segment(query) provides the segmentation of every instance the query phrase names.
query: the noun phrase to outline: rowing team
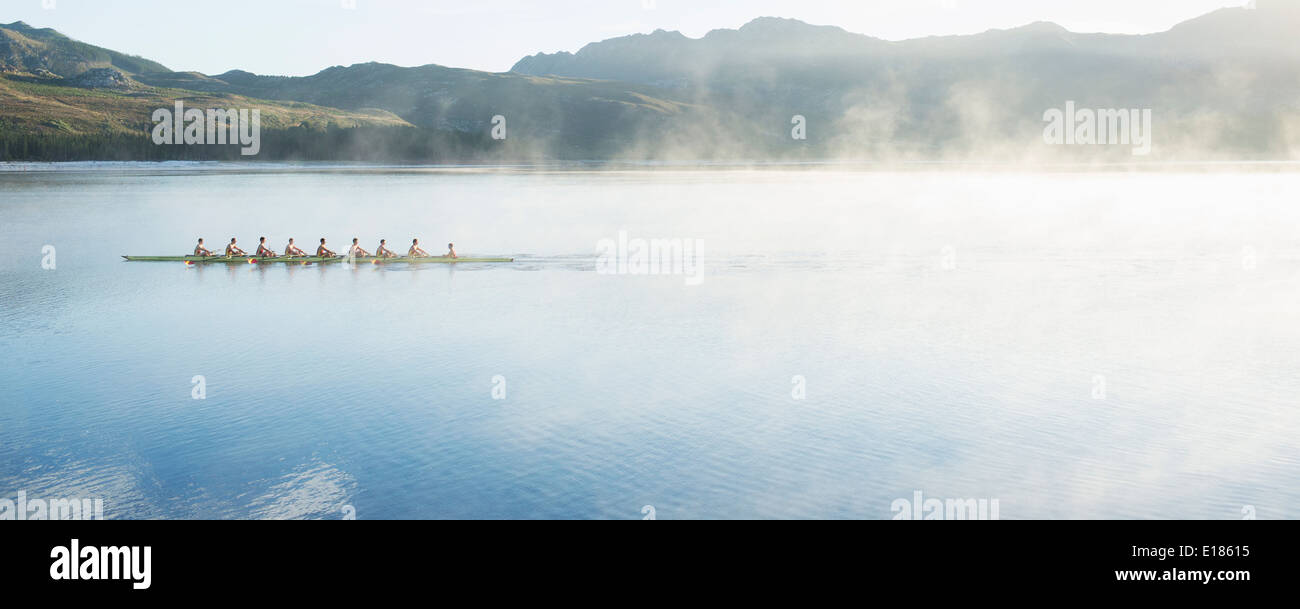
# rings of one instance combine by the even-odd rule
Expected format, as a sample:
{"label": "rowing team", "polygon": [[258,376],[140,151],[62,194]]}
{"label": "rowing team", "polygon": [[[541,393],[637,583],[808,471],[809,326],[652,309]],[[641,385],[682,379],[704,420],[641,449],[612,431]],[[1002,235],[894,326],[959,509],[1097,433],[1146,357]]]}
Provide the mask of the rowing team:
{"label": "rowing team", "polygon": [[[387,247],[385,239],[381,239],[374,255],[360,247],[358,238],[354,238],[347,254],[348,258],[361,257],[372,257],[392,258],[400,256]],[[254,256],[262,258],[276,258],[282,256],[266,246],[266,237],[261,237]],[[309,256],[309,254],[294,244],[294,239],[290,238],[282,255],[288,257]],[[406,257],[433,257],[420,247],[418,239],[413,239],[412,244],[407,253]],[[248,254],[237,246],[237,240],[232,237],[225,250],[225,256],[247,256]],[[322,238],[314,256],[321,257],[337,257],[336,253],[326,247],[326,238]],[[193,256],[215,256],[216,254],[204,247],[204,240],[199,238]],[[458,258],[452,243],[448,243],[448,252],[443,258]]]}

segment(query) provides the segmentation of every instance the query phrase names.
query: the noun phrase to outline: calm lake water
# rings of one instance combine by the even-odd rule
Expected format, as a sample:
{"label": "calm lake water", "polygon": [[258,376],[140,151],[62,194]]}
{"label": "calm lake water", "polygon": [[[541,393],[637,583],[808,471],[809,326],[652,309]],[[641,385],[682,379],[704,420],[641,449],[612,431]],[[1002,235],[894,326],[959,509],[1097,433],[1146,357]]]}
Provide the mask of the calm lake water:
{"label": "calm lake water", "polygon": [[[861,171],[837,169],[579,171],[85,165],[0,168],[0,477],[0,498],[102,497],[107,518],[641,518],[649,505],[657,518],[891,518],[896,498],[996,498],[1001,518],[1300,518],[1300,321],[1300,172],[1290,170],[1027,173],[967,170]],[[125,262],[118,256],[182,254],[202,235],[214,249],[235,235],[250,252],[262,234],[278,250],[290,236],[307,248],[324,235],[338,251],[355,235],[371,250],[381,236],[403,248],[417,235],[431,252],[453,240],[460,255],[513,255],[508,265],[281,266]],[[630,237],[702,240],[703,279],[597,273],[598,242]],[[193,399],[195,376],[203,376],[206,399]],[[45,245],[55,247],[54,269],[43,268]]]}

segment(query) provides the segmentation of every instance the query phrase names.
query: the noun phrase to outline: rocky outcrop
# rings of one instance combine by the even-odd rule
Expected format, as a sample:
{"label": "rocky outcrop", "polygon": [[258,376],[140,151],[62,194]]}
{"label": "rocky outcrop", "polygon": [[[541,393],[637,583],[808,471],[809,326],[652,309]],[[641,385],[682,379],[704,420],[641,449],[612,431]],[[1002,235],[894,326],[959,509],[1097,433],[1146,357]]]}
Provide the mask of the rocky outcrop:
{"label": "rocky outcrop", "polygon": [[118,90],[127,90],[135,88],[139,85],[120,71],[114,68],[96,68],[87,71],[72,79],[69,84],[79,87],[88,88],[100,88]]}

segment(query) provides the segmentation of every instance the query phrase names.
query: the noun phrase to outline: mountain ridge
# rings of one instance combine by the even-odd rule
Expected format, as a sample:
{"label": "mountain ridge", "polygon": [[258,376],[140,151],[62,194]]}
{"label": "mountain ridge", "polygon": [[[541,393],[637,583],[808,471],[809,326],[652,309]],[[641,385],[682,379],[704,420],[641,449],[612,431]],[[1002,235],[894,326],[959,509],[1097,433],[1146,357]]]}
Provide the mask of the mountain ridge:
{"label": "mountain ridge", "polygon": [[[410,67],[374,62],[328,67],[307,77],[271,76],[235,69],[216,75],[171,70],[155,61],[123,55],[20,22],[0,27],[0,75],[10,80],[131,95],[226,96],[331,109],[340,117],[392,115],[386,123],[484,138],[499,116],[509,128],[511,149],[530,158],[833,158],[847,157],[925,158],[1041,154],[1042,111],[1074,100],[1087,107],[1156,108],[1167,151],[1213,157],[1258,155],[1290,159],[1300,154],[1300,114],[1291,100],[1300,97],[1300,46],[1290,42],[1300,30],[1297,6],[1261,1],[1258,10],[1225,8],[1151,35],[1075,33],[1049,21],[961,36],[939,36],[892,41],[781,17],[758,17],[735,29],[715,29],[696,39],[667,29],[587,43],[576,52],[528,55],[507,72],[486,72],[432,64]],[[790,141],[791,117],[803,117],[809,125],[807,140]],[[34,123],[5,119],[10,109],[0,104],[0,130]]]}
{"label": "mountain ridge", "polygon": [[[828,50],[885,53],[891,57],[910,52],[924,55],[936,45],[947,47],[948,52],[978,52],[988,44],[1035,37],[1060,39],[1072,46],[1098,52],[1100,44],[1138,47],[1139,51],[1158,52],[1160,44],[1169,47],[1164,53],[1175,52],[1202,60],[1221,53],[1262,52],[1264,46],[1300,58],[1300,46],[1289,42],[1300,35],[1300,6],[1262,0],[1255,9],[1227,7],[1179,23],[1162,32],[1135,35],[1075,32],[1050,21],[1039,21],[1011,28],[988,30],[974,34],[931,36],[894,41],[851,32],[837,26],[810,24],[799,20],[779,17],[758,17],[735,29],[714,29],[695,39],[676,31],[657,30],[651,34],[634,34],[588,43],[575,52],[537,53],[519,59],[509,71],[527,74],[597,78],[648,83],[664,79],[662,70],[646,77],[638,69],[645,70],[644,61],[655,63],[655,55],[668,56],[683,64],[717,64],[719,57],[708,57],[707,53],[724,54],[738,41],[778,45],[769,49],[759,49],[761,53],[788,52],[791,44],[814,42],[837,45]],[[1207,31],[1231,33],[1229,43],[1216,45],[1205,37]],[[835,55],[823,49],[822,56]],[[681,69],[678,78],[690,70]],[[819,34],[824,40],[814,40]]]}
{"label": "mountain ridge", "polygon": [[51,28],[36,28],[22,21],[17,21],[9,24],[0,24],[0,73],[20,74],[44,71],[65,78],[72,78],[90,70],[100,68],[114,68],[128,74],[151,72],[170,72],[168,68],[158,62],[74,40]]}

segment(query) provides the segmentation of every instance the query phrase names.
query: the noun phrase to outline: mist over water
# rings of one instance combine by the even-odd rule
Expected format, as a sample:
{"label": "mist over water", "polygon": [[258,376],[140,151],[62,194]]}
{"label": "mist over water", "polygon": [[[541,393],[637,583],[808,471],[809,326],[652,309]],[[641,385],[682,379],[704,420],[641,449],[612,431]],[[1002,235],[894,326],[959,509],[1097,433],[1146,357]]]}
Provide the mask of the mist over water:
{"label": "mist over water", "polygon": [[[338,167],[110,166],[91,170],[0,171],[0,347],[0,496],[103,497],[108,518],[343,518],[349,505],[359,518],[641,518],[646,504],[661,518],[891,518],[891,501],[912,496],[999,499],[1001,518],[1239,518],[1252,505],[1260,518],[1295,518],[1300,482],[1296,301],[1300,294],[1298,175],[1293,170],[1107,171],[854,170],[831,167],[753,170],[493,170]],[[513,255],[512,265],[348,267],[126,263],[118,256],[186,254],[199,236],[217,248],[234,236],[250,252],[261,235],[278,251],[291,236],[305,249],[323,236],[340,252],[354,236],[370,251],[382,237],[398,250],[415,237],[433,254],[453,240],[460,255]],[[704,246],[704,281],[596,273],[596,244],[624,232],[635,238],[700,239]],[[57,248],[57,269],[40,268],[46,244]],[[206,400],[191,399],[193,376],[206,378]],[[496,376],[505,377],[506,400],[492,399]],[[795,376],[806,380],[806,398],[791,396]]]}

